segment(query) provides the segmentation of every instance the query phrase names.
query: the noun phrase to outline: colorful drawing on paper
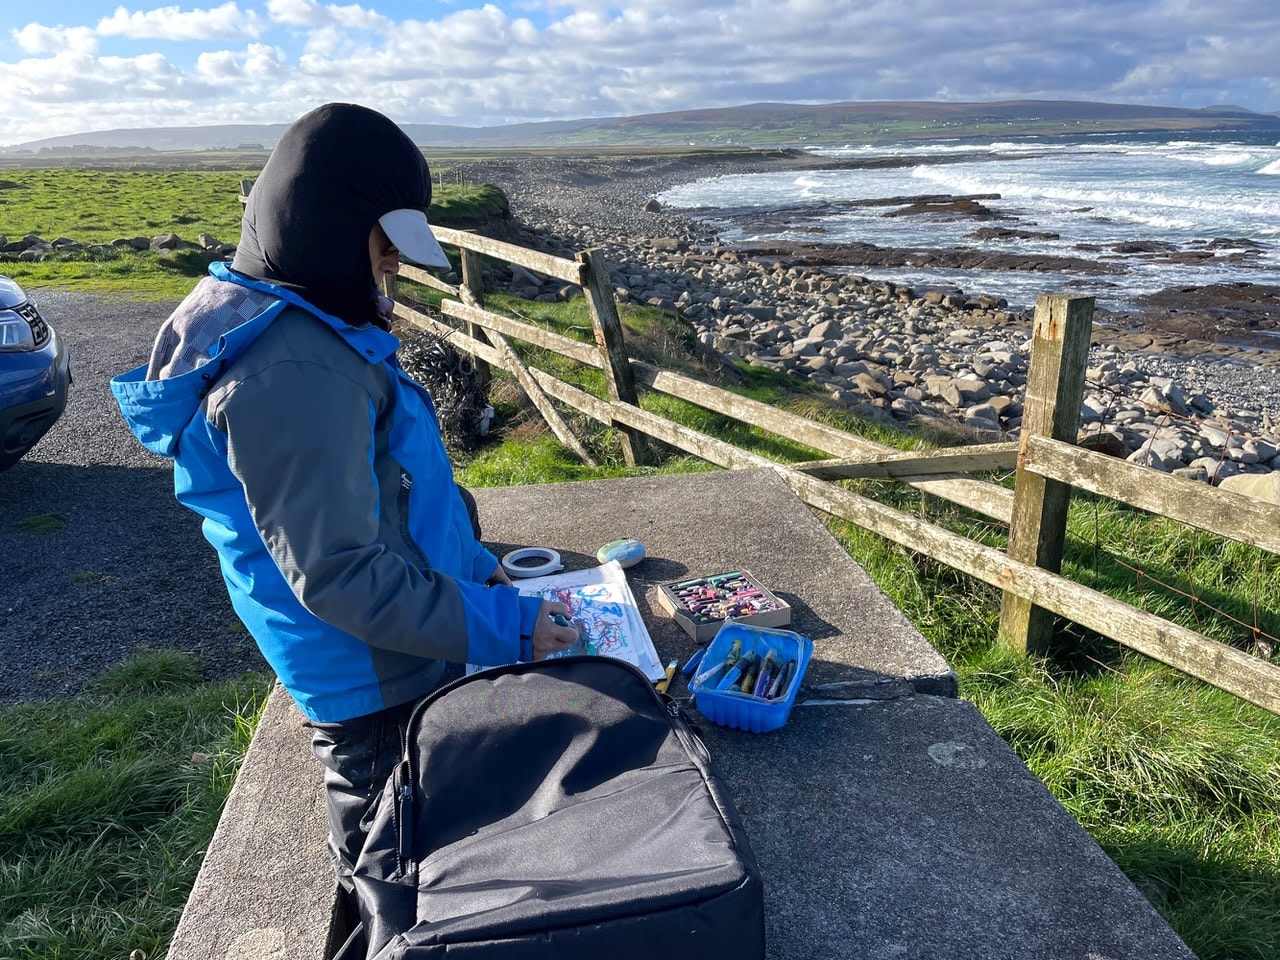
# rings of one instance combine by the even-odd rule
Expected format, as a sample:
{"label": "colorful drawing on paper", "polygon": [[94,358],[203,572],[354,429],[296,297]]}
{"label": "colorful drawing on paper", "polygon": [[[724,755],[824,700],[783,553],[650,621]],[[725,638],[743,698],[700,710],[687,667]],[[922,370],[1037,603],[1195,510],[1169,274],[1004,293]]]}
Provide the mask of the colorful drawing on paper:
{"label": "colorful drawing on paper", "polygon": [[563,603],[580,634],[578,645],[556,656],[580,654],[611,656],[634,664],[655,682],[663,678],[664,671],[622,568],[616,560],[597,567],[518,581],[514,584],[521,593]]}
{"label": "colorful drawing on paper", "polygon": [[579,630],[579,641],[574,647],[556,656],[580,654],[626,657],[624,652],[631,643],[627,634],[628,620],[623,600],[617,596],[617,591],[608,584],[601,583],[572,587],[545,587],[538,593],[546,599],[563,603],[569,609],[568,617]]}

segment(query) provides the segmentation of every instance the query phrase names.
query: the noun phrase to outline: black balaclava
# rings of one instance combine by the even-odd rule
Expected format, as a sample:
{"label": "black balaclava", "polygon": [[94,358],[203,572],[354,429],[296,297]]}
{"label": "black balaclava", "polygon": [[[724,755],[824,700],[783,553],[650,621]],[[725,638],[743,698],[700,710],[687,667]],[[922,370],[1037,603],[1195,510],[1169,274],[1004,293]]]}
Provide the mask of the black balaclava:
{"label": "black balaclava", "polygon": [[352,104],[335,103],[316,108],[293,123],[282,135],[251,191],[242,222],[242,234],[231,269],[248,277],[268,281],[295,291],[316,307],[352,325],[379,323],[368,243],[372,226],[385,214],[403,207],[427,212],[432,197],[429,168],[419,149],[393,121],[372,109]]}

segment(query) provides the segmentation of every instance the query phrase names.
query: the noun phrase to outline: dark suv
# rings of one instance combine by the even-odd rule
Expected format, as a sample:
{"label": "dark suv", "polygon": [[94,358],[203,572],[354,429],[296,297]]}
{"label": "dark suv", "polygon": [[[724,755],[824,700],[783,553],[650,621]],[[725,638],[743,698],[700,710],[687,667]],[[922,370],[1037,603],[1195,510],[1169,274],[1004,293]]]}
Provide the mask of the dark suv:
{"label": "dark suv", "polygon": [[19,285],[0,275],[0,471],[9,468],[37,443],[54,424],[65,408],[71,378],[68,354],[63,343]]}

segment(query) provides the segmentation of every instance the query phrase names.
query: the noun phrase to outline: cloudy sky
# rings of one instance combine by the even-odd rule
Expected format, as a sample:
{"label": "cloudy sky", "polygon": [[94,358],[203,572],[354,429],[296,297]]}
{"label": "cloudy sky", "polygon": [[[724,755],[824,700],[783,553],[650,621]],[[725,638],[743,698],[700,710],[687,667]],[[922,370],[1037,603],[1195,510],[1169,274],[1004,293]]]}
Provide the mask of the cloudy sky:
{"label": "cloudy sky", "polygon": [[306,0],[133,0],[129,3],[63,0],[47,3],[4,1],[0,6],[0,146],[55,135],[125,127],[287,122],[326,100],[348,100],[376,107],[401,122],[440,122],[475,126],[537,120],[628,115],[763,101],[1081,99],[1194,107],[1230,103],[1263,112],[1280,112],[1280,4],[1272,0],[626,0],[367,0],[353,4]]}

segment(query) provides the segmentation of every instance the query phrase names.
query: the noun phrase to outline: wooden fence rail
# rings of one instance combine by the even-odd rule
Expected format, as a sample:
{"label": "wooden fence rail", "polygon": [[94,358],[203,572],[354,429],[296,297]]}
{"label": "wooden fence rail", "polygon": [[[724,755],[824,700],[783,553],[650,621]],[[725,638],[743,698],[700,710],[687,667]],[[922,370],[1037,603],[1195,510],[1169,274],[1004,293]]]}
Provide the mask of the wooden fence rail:
{"label": "wooden fence rail", "polygon": [[[465,260],[483,255],[581,287],[590,302],[596,343],[589,344],[486,310],[477,284],[478,260],[472,259],[462,284],[450,284],[413,266],[402,266],[401,277],[446,293],[439,320],[398,301],[394,312],[398,320],[448,339],[478,362],[511,371],[560,435],[566,428],[544,409],[550,397],[620,431],[628,462],[640,462],[645,436],[731,469],[765,467],[776,471],[806,503],[1003,590],[1001,641],[1023,650],[1044,650],[1053,615],[1065,618],[1273,712],[1280,713],[1280,667],[1058,575],[1070,490],[1085,490],[1274,553],[1280,553],[1280,507],[1107,457],[1074,446],[1092,317],[1092,298],[1064,295],[1045,295],[1037,302],[1030,373],[1020,442],[987,444],[925,452],[903,452],[627,356],[604,262],[591,251],[572,261],[457,230],[434,228],[441,241],[458,247]],[[670,395],[817,450],[830,458],[785,466],[640,408],[635,390],[640,387]],[[1009,550],[998,550],[832,483],[847,478],[891,479],[1010,526]],[[606,373],[609,399],[599,398],[519,359],[508,338],[551,351]],[[1015,470],[1015,490],[965,473]]]}

